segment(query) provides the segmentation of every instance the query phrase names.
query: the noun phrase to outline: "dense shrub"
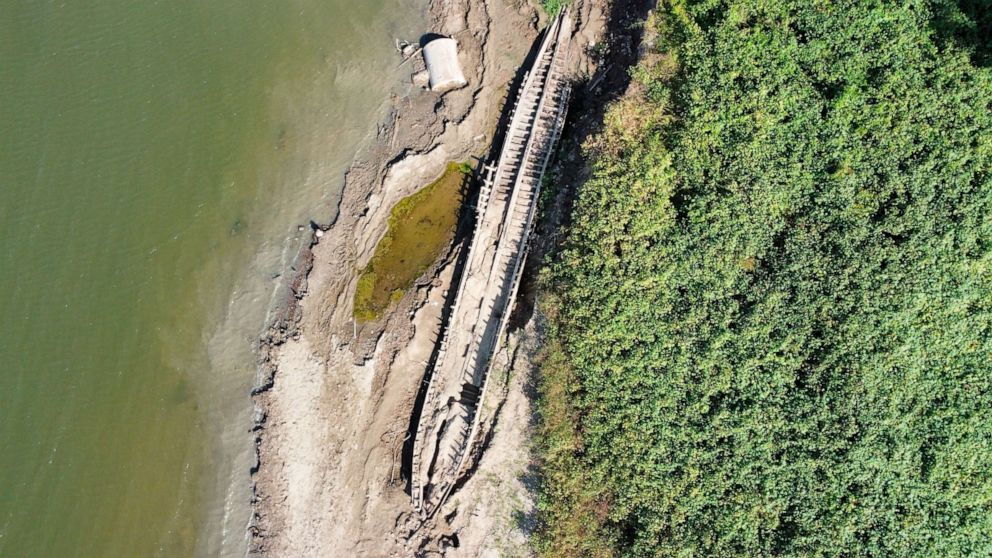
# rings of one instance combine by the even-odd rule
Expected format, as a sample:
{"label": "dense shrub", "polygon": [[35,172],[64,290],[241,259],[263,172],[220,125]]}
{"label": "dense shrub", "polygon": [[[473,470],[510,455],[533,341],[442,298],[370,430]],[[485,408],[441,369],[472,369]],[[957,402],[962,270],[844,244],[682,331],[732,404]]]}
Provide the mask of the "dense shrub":
{"label": "dense shrub", "polygon": [[673,0],[661,3],[648,28],[657,33],[626,97],[611,107],[601,135],[587,146],[594,176],[580,187],[566,246],[545,280],[552,325],[541,399],[544,464],[541,552],[548,556],[992,556],[992,81],[985,41],[963,41],[945,22],[978,25],[953,3],[928,1]]}

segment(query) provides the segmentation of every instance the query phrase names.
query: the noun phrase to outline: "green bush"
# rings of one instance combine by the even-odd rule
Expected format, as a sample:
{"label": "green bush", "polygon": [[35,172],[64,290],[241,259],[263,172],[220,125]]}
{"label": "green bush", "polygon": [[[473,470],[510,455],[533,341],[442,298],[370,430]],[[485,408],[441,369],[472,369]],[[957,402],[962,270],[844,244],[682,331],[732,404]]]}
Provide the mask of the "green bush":
{"label": "green bush", "polygon": [[551,17],[557,16],[561,9],[569,3],[569,0],[540,0],[541,7]]}
{"label": "green bush", "polygon": [[658,33],[626,96],[609,109],[602,133],[586,147],[595,173],[579,190],[566,246],[545,281],[552,325],[541,398],[543,469],[540,551],[551,556],[992,556],[992,123],[992,77],[981,41],[963,42],[943,22],[970,20],[954,3],[926,1],[673,0],[661,3],[649,27]]}

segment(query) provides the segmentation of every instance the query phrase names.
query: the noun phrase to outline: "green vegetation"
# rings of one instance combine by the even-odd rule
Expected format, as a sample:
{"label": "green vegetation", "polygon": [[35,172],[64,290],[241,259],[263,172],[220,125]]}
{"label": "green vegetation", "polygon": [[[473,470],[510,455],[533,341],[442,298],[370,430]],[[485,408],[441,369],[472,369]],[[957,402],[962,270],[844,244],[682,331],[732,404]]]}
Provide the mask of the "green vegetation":
{"label": "green vegetation", "polygon": [[541,7],[551,17],[557,16],[561,9],[569,3],[569,0],[540,0]]}
{"label": "green vegetation", "polygon": [[648,28],[654,48],[634,71],[630,91],[608,111],[603,132],[586,147],[595,173],[579,190],[566,246],[543,280],[551,336],[543,357],[540,406],[543,465],[539,550],[543,556],[992,556],[992,89],[987,26],[972,15],[986,13],[945,1],[662,0]]}
{"label": "green vegetation", "polygon": [[414,281],[429,269],[453,239],[463,196],[465,183],[472,170],[468,164],[450,163],[443,175],[426,187],[402,200],[392,209],[386,234],[376,247],[375,253],[359,278],[354,301],[354,315],[360,322],[378,319],[389,306],[399,300]]}

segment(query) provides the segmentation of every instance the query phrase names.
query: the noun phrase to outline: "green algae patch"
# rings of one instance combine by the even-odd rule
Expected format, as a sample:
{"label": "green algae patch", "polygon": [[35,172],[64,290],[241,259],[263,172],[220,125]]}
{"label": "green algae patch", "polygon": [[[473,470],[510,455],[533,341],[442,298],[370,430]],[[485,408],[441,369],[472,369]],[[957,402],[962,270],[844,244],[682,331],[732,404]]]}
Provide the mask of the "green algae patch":
{"label": "green algae patch", "polygon": [[388,307],[398,301],[420,276],[427,271],[453,239],[465,188],[471,169],[467,164],[450,163],[443,175],[419,191],[403,199],[392,209],[386,234],[377,246],[374,255],[359,277],[354,300],[354,316],[359,321],[371,321],[379,318]]}

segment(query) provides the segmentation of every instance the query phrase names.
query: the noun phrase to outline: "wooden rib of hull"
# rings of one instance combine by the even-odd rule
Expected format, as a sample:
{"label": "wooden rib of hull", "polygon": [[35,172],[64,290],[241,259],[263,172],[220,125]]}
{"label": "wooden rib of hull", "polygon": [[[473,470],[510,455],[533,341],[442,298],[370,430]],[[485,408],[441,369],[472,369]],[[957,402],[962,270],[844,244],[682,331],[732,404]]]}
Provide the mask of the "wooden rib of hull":
{"label": "wooden rib of hull", "polygon": [[566,10],[548,28],[532,67],[521,86],[499,158],[488,168],[477,206],[477,222],[452,310],[430,378],[414,441],[411,488],[414,505],[425,516],[430,516],[441,506],[462,474],[478,429],[478,412],[485,399],[493,357],[505,332],[527,253],[527,240],[533,223],[542,178],[563,123],[570,90],[564,76],[571,25]]}

